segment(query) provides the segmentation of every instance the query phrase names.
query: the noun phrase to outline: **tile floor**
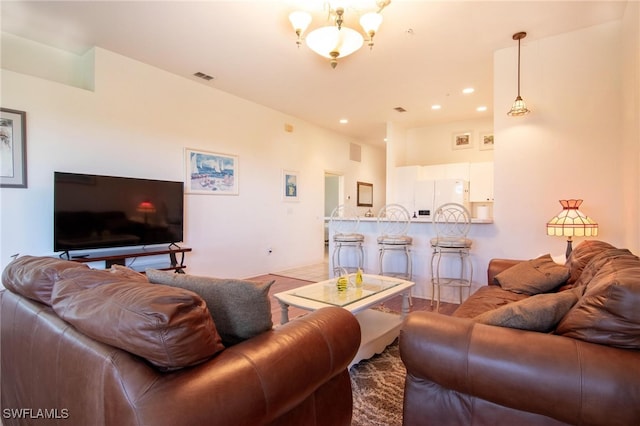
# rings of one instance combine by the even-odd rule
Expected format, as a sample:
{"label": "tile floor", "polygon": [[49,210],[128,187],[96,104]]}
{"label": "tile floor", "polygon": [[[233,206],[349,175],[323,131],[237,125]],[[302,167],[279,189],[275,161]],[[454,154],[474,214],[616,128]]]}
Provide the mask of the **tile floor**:
{"label": "tile floor", "polygon": [[274,273],[272,274],[285,277],[289,277],[309,281],[317,282],[326,280],[330,278],[328,262],[326,260],[325,262],[286,270]]}

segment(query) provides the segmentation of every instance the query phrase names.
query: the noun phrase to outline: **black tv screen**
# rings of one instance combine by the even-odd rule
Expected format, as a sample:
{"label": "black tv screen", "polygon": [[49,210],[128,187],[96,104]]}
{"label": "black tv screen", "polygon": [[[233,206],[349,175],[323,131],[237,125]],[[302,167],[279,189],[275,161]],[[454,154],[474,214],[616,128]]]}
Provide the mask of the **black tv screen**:
{"label": "black tv screen", "polygon": [[183,238],[183,182],[144,179],[59,172],[54,172],[54,251],[63,251],[149,245],[180,242]]}

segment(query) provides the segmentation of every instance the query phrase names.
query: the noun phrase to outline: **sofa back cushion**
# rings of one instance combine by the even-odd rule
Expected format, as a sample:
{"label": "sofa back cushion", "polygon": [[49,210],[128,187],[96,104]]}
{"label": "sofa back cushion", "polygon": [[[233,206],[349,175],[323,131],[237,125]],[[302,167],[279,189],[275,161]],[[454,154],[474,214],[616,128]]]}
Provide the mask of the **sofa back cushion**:
{"label": "sofa back cushion", "polygon": [[590,262],[592,258],[602,252],[603,250],[614,249],[614,246],[606,242],[595,240],[584,240],[573,249],[565,264],[570,269],[570,275],[566,285],[573,285],[580,277],[586,265]]}
{"label": "sofa back cushion", "polygon": [[609,249],[604,249],[593,256],[582,270],[582,272],[579,277],[574,283],[575,286],[587,286],[600,271],[604,265],[610,262],[611,259],[630,256],[635,257],[628,249],[623,249],[611,248]]}
{"label": "sofa back cushion", "polygon": [[194,292],[201,296],[205,301],[222,339],[223,344],[228,347],[267,331],[273,327],[269,290],[274,281],[260,282],[245,280],[216,278],[174,273],[152,269],[148,269],[146,273],[150,282],[168,285],[183,288]]}
{"label": "sofa back cushion", "polygon": [[63,281],[68,293],[72,287],[77,291],[117,282],[124,281],[150,285],[149,281],[141,274],[123,267],[106,270],[77,268],[71,268],[60,272],[57,277],[56,281]]}
{"label": "sofa back cushion", "polygon": [[640,349],[640,285],[640,259],[632,254],[621,253],[615,250],[611,250],[611,257],[601,266],[587,285],[584,295],[560,322],[555,333],[562,335],[595,343],[623,348]]}
{"label": "sofa back cushion", "polygon": [[206,360],[224,348],[204,301],[192,292],[173,287],[147,284],[139,281],[120,281],[96,284],[90,277],[97,277],[94,272],[83,277],[79,274],[68,273],[67,278],[56,282],[52,294],[52,307],[59,316],[84,334],[96,340],[127,351],[145,359],[155,366],[164,370],[172,370],[198,364]]}
{"label": "sofa back cushion", "polygon": [[45,304],[51,307],[51,295],[54,283],[62,272],[69,269],[76,269],[85,271],[89,270],[89,266],[77,262],[64,260],[53,257],[39,257],[26,255],[19,257],[8,264],[2,274],[2,282],[5,287],[11,291],[25,297]]}

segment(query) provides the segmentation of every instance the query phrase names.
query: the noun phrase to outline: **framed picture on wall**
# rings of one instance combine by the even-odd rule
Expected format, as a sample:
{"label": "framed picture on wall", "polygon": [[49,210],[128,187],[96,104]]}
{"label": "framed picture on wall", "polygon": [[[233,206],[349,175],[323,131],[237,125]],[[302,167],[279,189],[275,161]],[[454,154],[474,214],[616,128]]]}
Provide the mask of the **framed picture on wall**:
{"label": "framed picture on wall", "polygon": [[185,192],[196,194],[221,195],[238,195],[239,156],[197,150],[186,148],[185,153],[186,165]]}
{"label": "framed picture on wall", "polygon": [[492,150],[494,146],[494,137],[493,132],[482,132],[479,136],[479,149],[482,150]]}
{"label": "framed picture on wall", "polygon": [[26,112],[4,108],[0,108],[0,187],[21,188],[27,188],[26,136]]}
{"label": "framed picture on wall", "polygon": [[357,206],[369,207],[373,207],[373,183],[357,182]]}
{"label": "framed picture on wall", "polygon": [[282,196],[284,201],[299,201],[299,174],[297,171],[287,170],[282,170]]}
{"label": "framed picture on wall", "polygon": [[454,150],[459,149],[470,149],[473,145],[472,135],[470,131],[465,131],[463,132],[457,132],[453,134],[452,141],[452,147]]}

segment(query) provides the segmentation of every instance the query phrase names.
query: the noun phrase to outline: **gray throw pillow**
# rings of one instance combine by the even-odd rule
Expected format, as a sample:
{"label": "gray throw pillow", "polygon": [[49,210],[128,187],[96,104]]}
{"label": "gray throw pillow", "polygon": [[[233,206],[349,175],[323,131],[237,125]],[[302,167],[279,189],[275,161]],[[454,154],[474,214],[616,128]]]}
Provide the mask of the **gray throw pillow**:
{"label": "gray throw pillow", "polygon": [[190,275],[152,269],[146,269],[146,275],[151,283],[163,284],[183,288],[194,292],[204,299],[224,345],[228,347],[267,331],[273,327],[270,299],[268,293],[270,288],[274,281],[264,282],[258,282],[246,280],[216,278]]}
{"label": "gray throw pillow", "polygon": [[493,310],[486,312],[475,317],[474,321],[484,324],[542,332],[548,332],[554,330],[557,325],[565,315],[577,302],[584,288],[579,287],[574,289],[560,292],[535,295],[522,300],[505,305]]}
{"label": "gray throw pillow", "polygon": [[569,269],[562,265],[555,263],[549,254],[537,258],[519,263],[497,274],[494,279],[503,289],[518,293],[533,295],[548,292],[566,282],[569,277]]}

